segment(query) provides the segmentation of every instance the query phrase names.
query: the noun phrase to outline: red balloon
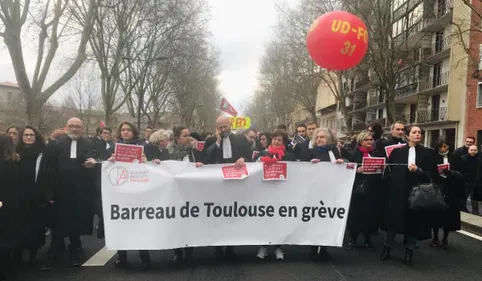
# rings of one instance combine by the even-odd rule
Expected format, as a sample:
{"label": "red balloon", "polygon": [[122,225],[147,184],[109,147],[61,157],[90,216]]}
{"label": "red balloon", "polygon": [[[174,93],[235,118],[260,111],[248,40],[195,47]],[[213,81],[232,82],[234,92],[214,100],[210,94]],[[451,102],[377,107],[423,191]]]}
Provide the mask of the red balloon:
{"label": "red balloon", "polygon": [[307,47],[310,55],[315,63],[321,67],[330,70],[345,70],[353,67],[360,63],[366,54],[368,47],[368,33],[366,26],[360,18],[350,13],[342,11],[333,11],[323,15],[314,21],[307,35]]}

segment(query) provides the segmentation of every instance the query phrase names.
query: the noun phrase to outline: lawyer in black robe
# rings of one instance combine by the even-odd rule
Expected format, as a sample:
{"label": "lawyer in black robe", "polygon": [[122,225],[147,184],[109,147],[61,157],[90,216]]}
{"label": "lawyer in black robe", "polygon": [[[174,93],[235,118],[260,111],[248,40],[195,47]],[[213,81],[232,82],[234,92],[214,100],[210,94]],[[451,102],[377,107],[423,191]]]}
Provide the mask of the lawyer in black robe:
{"label": "lawyer in black robe", "polygon": [[[314,140],[314,147],[309,150],[305,155],[302,161],[306,161],[314,163],[323,162],[330,162],[339,164],[344,163],[340,151],[336,145],[335,137],[330,129],[324,128],[318,128],[313,132]],[[310,246],[310,258],[313,260],[319,260],[321,259],[330,260],[331,258],[325,246]]]}
{"label": "lawyer in black robe", "polygon": [[[461,229],[460,200],[464,195],[465,189],[465,185],[463,177],[458,171],[449,170],[445,170],[440,177],[440,181],[442,184],[442,190],[447,199],[449,208],[445,212],[441,213],[439,225],[443,228],[442,248],[448,248],[448,237],[450,231],[456,231]],[[445,164],[450,163],[452,155],[449,151],[449,145],[445,140],[440,140],[437,146],[437,151],[434,155],[436,164]],[[432,230],[434,235],[430,245],[435,247],[440,245],[439,238],[439,227],[436,227]]]}
{"label": "lawyer in black robe", "polygon": [[364,246],[370,251],[374,251],[375,247],[371,241],[371,234],[378,230],[380,221],[380,210],[381,174],[364,174],[362,165],[364,157],[376,157],[373,147],[373,136],[367,131],[363,131],[358,134],[357,141],[357,149],[353,151],[349,159],[350,162],[357,163],[358,170],[355,178],[348,219],[347,224],[347,228],[350,232],[351,238],[348,248],[354,250],[357,248],[357,238],[361,232],[364,236]]}
{"label": "lawyer in black robe", "polygon": [[45,144],[42,136],[38,130],[30,126],[27,126],[20,131],[19,140],[16,149],[20,157],[19,163],[20,169],[21,211],[26,213],[27,224],[23,232],[23,239],[22,243],[15,253],[15,260],[18,264],[22,262],[22,252],[24,248],[29,249],[29,263],[33,266],[36,262],[36,258],[37,250],[45,244],[45,219],[46,215],[45,208],[42,203],[40,190],[37,184],[37,173],[40,166],[41,159],[45,150]]}
{"label": "lawyer in black robe", "polygon": [[385,223],[387,234],[381,259],[386,260],[390,258],[390,253],[391,249],[394,245],[394,241],[396,234],[405,234],[407,243],[406,244],[405,265],[411,265],[413,253],[418,239],[428,239],[431,237],[430,232],[434,218],[425,213],[411,211],[408,207],[408,199],[413,187],[420,183],[430,182],[431,178],[435,183],[438,179],[437,165],[434,160],[434,150],[420,145],[421,137],[421,131],[419,127],[415,126],[406,126],[405,134],[409,142],[406,146],[393,150],[389,158],[388,163],[390,165],[389,179],[390,185],[384,188],[388,188],[388,206],[385,215]]}
{"label": "lawyer in black robe", "polygon": [[52,238],[48,257],[40,270],[50,270],[62,250],[65,237],[69,237],[70,243],[69,247],[72,266],[78,266],[82,265],[81,251],[82,247],[80,239],[80,235],[92,235],[95,200],[95,169],[94,169],[97,157],[92,140],[81,136],[83,131],[82,122],[77,118],[71,118],[67,124],[67,136],[63,136],[48,143],[46,151],[43,157],[38,178],[38,183],[42,191],[44,201],[50,207]]}
{"label": "lawyer in black robe", "polygon": [[25,212],[21,210],[19,181],[20,179],[20,169],[18,161],[18,157],[15,157],[14,146],[12,139],[5,135],[0,135],[0,206],[0,279],[5,279],[8,271],[12,269],[12,262],[11,258],[13,249],[19,246],[21,242],[22,233],[25,223]]}
{"label": "lawyer in black robe", "polygon": [[[222,116],[216,120],[217,132],[217,141],[208,148],[205,156],[209,164],[221,164],[234,163],[238,166],[242,166],[244,163],[252,161],[252,153],[250,145],[244,135],[236,135],[231,132],[231,123],[228,117]],[[233,246],[227,246],[223,254],[222,247],[215,247],[215,254],[218,259],[221,259],[225,256],[232,259],[236,257]]]}

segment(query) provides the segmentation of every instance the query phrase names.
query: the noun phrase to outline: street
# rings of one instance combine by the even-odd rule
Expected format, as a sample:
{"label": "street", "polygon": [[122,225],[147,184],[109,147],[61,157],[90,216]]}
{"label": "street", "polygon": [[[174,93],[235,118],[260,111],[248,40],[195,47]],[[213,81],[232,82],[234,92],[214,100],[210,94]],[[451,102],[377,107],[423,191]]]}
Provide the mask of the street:
{"label": "street", "polygon": [[[24,280],[75,281],[86,280],[90,281],[113,280],[119,281],[162,280],[181,281],[188,280],[225,281],[236,280],[259,281],[274,280],[280,281],[345,280],[367,281],[384,280],[402,281],[429,280],[478,280],[482,274],[482,267],[480,263],[482,259],[482,237],[460,233],[451,233],[449,237],[449,249],[431,248],[428,241],[420,241],[420,249],[414,255],[414,265],[410,267],[403,266],[404,249],[400,244],[392,250],[392,258],[382,263],[379,259],[383,236],[383,232],[373,238],[373,242],[378,248],[374,253],[363,249],[352,251],[345,248],[333,248],[329,249],[334,259],[332,262],[313,262],[308,259],[307,247],[299,246],[284,246],[285,261],[274,261],[272,253],[266,261],[257,261],[256,256],[258,246],[237,247],[238,262],[219,262],[215,260],[212,248],[195,249],[196,264],[191,266],[176,266],[171,263],[172,251],[151,251],[152,270],[145,272],[138,271],[139,260],[137,251],[128,252],[132,268],[127,270],[114,268],[115,256],[111,258],[112,253],[105,251],[98,252],[103,246],[103,241],[90,237],[83,237],[83,244],[88,262],[79,268],[70,268],[67,251],[62,255],[56,268],[47,272],[41,272],[37,269],[30,269],[25,266],[12,280]],[[46,247],[39,255],[43,258]],[[397,242],[401,243],[401,237],[397,237]],[[101,266],[88,266],[97,263]],[[96,258],[91,257],[96,254]]]}

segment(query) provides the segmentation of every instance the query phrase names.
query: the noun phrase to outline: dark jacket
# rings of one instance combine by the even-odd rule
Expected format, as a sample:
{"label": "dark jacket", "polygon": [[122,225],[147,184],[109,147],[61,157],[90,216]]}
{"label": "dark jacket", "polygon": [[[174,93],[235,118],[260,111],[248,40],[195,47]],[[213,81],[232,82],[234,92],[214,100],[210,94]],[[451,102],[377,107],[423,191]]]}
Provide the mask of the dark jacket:
{"label": "dark jacket", "polygon": [[162,161],[169,160],[169,153],[167,148],[161,149],[160,149],[155,145],[151,143],[148,143],[144,145],[144,154],[145,154],[148,161],[152,161],[155,159],[161,160]]}
{"label": "dark jacket", "polygon": [[460,171],[461,166],[462,156],[466,155],[468,152],[468,147],[467,149],[464,145],[463,147],[460,147],[455,150],[451,158],[450,167],[451,165],[451,170],[458,171]]}
{"label": "dark jacket", "polygon": [[414,186],[420,183],[430,182],[430,178],[436,183],[438,179],[437,165],[434,159],[435,150],[420,146],[416,147],[416,164],[419,170],[412,172],[408,170],[408,158],[410,146],[407,146],[393,150],[388,160],[388,164],[404,164],[402,165],[394,165],[389,168],[389,185],[384,187],[388,189],[388,205],[385,214],[385,225],[388,231],[417,237],[421,239],[427,239],[431,237],[430,230],[433,219],[432,214],[421,213],[410,211],[407,206],[409,196]]}
{"label": "dark jacket", "polygon": [[246,162],[252,162],[252,152],[249,144],[244,135],[231,134],[229,137],[230,138],[232,153],[232,158],[228,159],[223,159],[223,140],[219,145],[216,143],[213,144],[207,149],[206,154],[208,160],[210,160],[210,164],[234,163],[240,158],[244,158]]}
{"label": "dark jacket", "polygon": [[[460,207],[461,200],[464,196],[465,192],[465,186],[464,177],[457,171],[449,170],[444,173],[446,177],[440,177],[440,181],[442,184],[442,190],[446,197],[448,201],[449,208],[441,216],[440,226],[444,227],[451,231],[461,230],[461,222]],[[435,152],[435,160],[436,164],[443,164],[443,156]],[[451,154],[447,155],[450,163]]]}
{"label": "dark jacket", "polygon": [[[377,174],[373,175],[368,175],[361,173],[357,173],[354,182],[353,188],[360,188],[360,184],[364,184],[364,193],[353,192],[350,207],[347,225],[348,230],[356,233],[361,232],[370,234],[378,230],[380,224],[381,202],[381,175]],[[350,162],[357,163],[358,167],[361,167],[363,159],[363,155],[358,148],[351,153]],[[369,154],[373,157],[375,157],[373,152]]]}
{"label": "dark jacket", "polygon": [[[316,147],[312,147],[314,148],[311,148],[302,161],[308,161],[308,162],[314,159],[318,159],[322,162],[330,162],[331,160],[328,151],[321,151]],[[338,149],[335,145],[332,145],[330,151],[332,151],[335,158],[336,159],[343,159]]]}
{"label": "dark jacket", "polygon": [[20,244],[23,230],[27,222],[26,219],[26,211],[21,209],[21,201],[19,179],[20,181],[20,172],[19,163],[16,161],[4,160],[3,154],[0,151],[0,200],[3,204],[3,206],[0,210],[0,247],[14,248]]}
{"label": "dark jacket", "polygon": [[376,140],[375,147],[375,153],[381,157],[387,157],[385,149],[385,147],[401,143],[402,144],[406,143],[403,139],[399,138],[396,138],[392,136],[390,136],[386,139],[384,139],[384,138],[377,141]]}
{"label": "dark jacket", "polygon": [[100,160],[104,161],[107,160],[111,157],[111,154],[108,154],[107,148],[107,144],[108,142],[110,149],[112,146],[113,148],[115,144],[113,141],[109,141],[107,142],[102,139],[95,137],[93,140],[94,146],[96,153],[100,159]]}
{"label": "dark jacket", "polygon": [[[281,161],[295,161],[297,160],[294,154],[295,153],[290,152],[286,152]],[[266,157],[267,156],[271,158],[273,158],[273,154],[272,156],[266,149],[265,151],[261,151],[258,158],[262,157]]]}

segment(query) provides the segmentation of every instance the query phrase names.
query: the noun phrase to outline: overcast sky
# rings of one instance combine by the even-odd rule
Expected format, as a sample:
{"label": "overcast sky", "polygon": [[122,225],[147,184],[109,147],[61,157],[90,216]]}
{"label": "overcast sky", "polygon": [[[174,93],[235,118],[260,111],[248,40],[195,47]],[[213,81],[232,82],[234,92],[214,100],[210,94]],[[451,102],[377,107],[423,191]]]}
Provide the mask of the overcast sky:
{"label": "overcast sky", "polygon": [[[221,71],[219,78],[221,92],[232,104],[240,110],[241,105],[251,97],[257,85],[258,64],[266,45],[273,37],[273,29],[276,24],[277,17],[275,7],[276,0],[208,0],[211,6],[211,31],[214,37],[215,44],[220,52]],[[16,81],[10,58],[2,40],[0,44],[0,81]],[[32,73],[33,63],[35,59],[35,54],[27,45],[24,49],[28,71]],[[291,5],[295,5],[300,0],[286,0]]]}

